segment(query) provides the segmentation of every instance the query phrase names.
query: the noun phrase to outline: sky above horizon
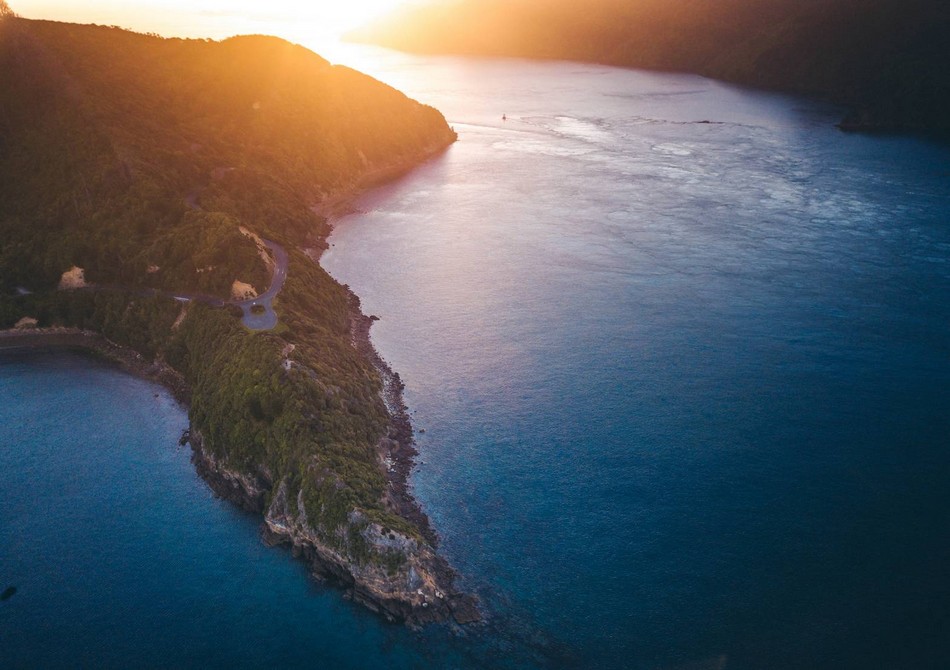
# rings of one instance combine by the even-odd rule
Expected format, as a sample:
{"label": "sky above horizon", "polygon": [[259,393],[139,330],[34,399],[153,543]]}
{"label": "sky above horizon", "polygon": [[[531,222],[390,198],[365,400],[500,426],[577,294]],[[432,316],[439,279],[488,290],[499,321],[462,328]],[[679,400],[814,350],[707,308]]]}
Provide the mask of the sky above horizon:
{"label": "sky above horizon", "polygon": [[272,34],[303,43],[309,43],[336,40],[345,32],[381,16],[402,4],[407,4],[407,0],[337,0],[333,2],[316,2],[304,4],[294,0],[123,0],[8,0],[12,9],[22,17],[119,26],[141,32],[152,32],[171,37],[204,37],[219,39],[237,34],[258,33]]}

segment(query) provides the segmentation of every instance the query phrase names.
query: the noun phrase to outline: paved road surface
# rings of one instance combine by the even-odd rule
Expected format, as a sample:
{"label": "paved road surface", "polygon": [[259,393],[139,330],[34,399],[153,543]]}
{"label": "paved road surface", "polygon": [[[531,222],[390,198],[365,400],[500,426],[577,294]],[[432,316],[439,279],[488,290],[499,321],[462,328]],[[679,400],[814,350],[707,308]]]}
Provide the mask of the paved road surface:
{"label": "paved road surface", "polygon": [[[264,245],[273,252],[276,263],[270,286],[267,290],[254,299],[232,302],[242,309],[244,314],[242,320],[245,326],[252,330],[269,330],[276,327],[278,320],[272,304],[274,299],[281,289],[286,278],[288,267],[288,255],[284,248],[273,242],[264,239]],[[252,308],[256,305],[263,307],[264,311],[257,314],[252,313]]]}

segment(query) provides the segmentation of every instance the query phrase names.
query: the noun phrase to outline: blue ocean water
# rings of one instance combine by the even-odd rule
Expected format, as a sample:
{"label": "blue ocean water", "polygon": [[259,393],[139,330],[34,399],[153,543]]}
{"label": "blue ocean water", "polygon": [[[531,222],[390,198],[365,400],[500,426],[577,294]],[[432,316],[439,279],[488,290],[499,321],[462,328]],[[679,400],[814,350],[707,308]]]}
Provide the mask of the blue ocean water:
{"label": "blue ocean water", "polygon": [[362,296],[365,310],[380,317],[373,340],[405,381],[424,460],[413,481],[451,556],[472,585],[525,636],[542,635],[564,654],[552,663],[595,668],[947,668],[950,659],[950,151],[920,139],[847,135],[833,128],[842,110],[799,99],[744,90],[696,77],[645,73],[574,64],[405,58],[374,74],[443,110],[461,137],[448,153],[405,179],[362,198],[357,213],[339,221],[323,265]]}
{"label": "blue ocean water", "polygon": [[358,668],[418,668],[452,661],[460,653],[446,646],[445,636],[419,636],[380,620],[343,600],[338,591],[315,584],[287,551],[265,547],[258,537],[259,520],[214,497],[190,464],[190,448],[176,446],[188,416],[163,388],[129,376],[93,358],[68,352],[22,353],[0,352],[0,591],[14,585],[17,593],[0,604],[0,668],[248,668],[277,667]]}
{"label": "blue ocean water", "polygon": [[212,497],[176,444],[187,417],[162,390],[87,359],[64,353],[0,357],[0,588],[19,588],[0,608],[0,667],[549,667],[661,669],[854,668],[944,668],[950,661],[950,150],[921,139],[845,135],[831,126],[841,111],[805,100],[742,90],[695,77],[557,63],[412,57],[365,49],[340,53],[342,59],[443,110],[461,137],[448,153],[400,181],[365,195],[356,214],[339,221],[322,263],[362,297],[365,312],[378,315],[373,341],[405,381],[422,454],[412,484],[443,539],[442,549],[493,614],[489,628],[460,639],[438,630],[419,635],[385,624],[308,579],[301,565],[257,539],[257,522]]}

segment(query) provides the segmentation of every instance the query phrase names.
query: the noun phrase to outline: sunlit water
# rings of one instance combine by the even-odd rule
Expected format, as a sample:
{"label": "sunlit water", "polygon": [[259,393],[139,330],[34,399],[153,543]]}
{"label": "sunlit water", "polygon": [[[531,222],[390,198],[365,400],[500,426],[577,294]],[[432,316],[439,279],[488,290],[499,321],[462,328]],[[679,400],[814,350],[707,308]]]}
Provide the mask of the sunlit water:
{"label": "sunlit water", "polygon": [[572,64],[401,58],[376,76],[443,110],[461,139],[448,153],[405,179],[362,198],[359,214],[339,220],[323,265],[362,296],[365,310],[382,318],[373,328],[376,345],[405,379],[424,461],[413,480],[454,564],[510,626],[551,646],[555,661],[587,667],[716,667],[739,668],[950,667],[950,201],[950,152],[919,140],[849,136],[833,128],[842,111],[797,99],[742,90],[696,77],[643,73]]}
{"label": "sunlit water", "polygon": [[405,381],[422,454],[414,486],[443,539],[443,549],[493,616],[485,632],[454,640],[439,630],[420,635],[390,626],[307,579],[303,566],[259,542],[256,520],[213,498],[176,444],[186,415],[162,390],[94,362],[68,354],[0,357],[0,590],[15,584],[17,594],[0,604],[0,667],[410,667],[751,668],[946,668],[950,635],[950,394],[950,152],[924,141],[843,135],[831,127],[839,112],[811,102],[740,90],[691,76],[649,74],[572,64],[409,57],[366,49],[330,53],[442,109],[461,137],[447,153],[404,179],[362,198],[359,214],[340,220],[323,265],[362,296],[365,311],[380,316],[373,339]]}

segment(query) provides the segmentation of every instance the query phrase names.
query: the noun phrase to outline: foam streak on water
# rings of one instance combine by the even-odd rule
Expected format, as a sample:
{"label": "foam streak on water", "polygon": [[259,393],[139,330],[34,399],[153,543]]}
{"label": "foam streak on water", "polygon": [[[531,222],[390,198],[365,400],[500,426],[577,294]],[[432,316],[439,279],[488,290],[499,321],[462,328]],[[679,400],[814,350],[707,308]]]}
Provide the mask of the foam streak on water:
{"label": "foam streak on water", "polygon": [[363,197],[359,213],[339,221],[323,265],[362,296],[365,310],[382,318],[373,328],[376,345],[405,380],[425,462],[413,479],[452,559],[496,608],[547,639],[583,667],[814,667],[941,667],[947,660],[950,535],[950,400],[950,152],[923,141],[843,135],[831,125],[842,112],[802,100],[745,91],[696,77],[642,73],[571,64],[402,58],[376,75],[445,111],[461,138],[449,152],[404,180]]}

